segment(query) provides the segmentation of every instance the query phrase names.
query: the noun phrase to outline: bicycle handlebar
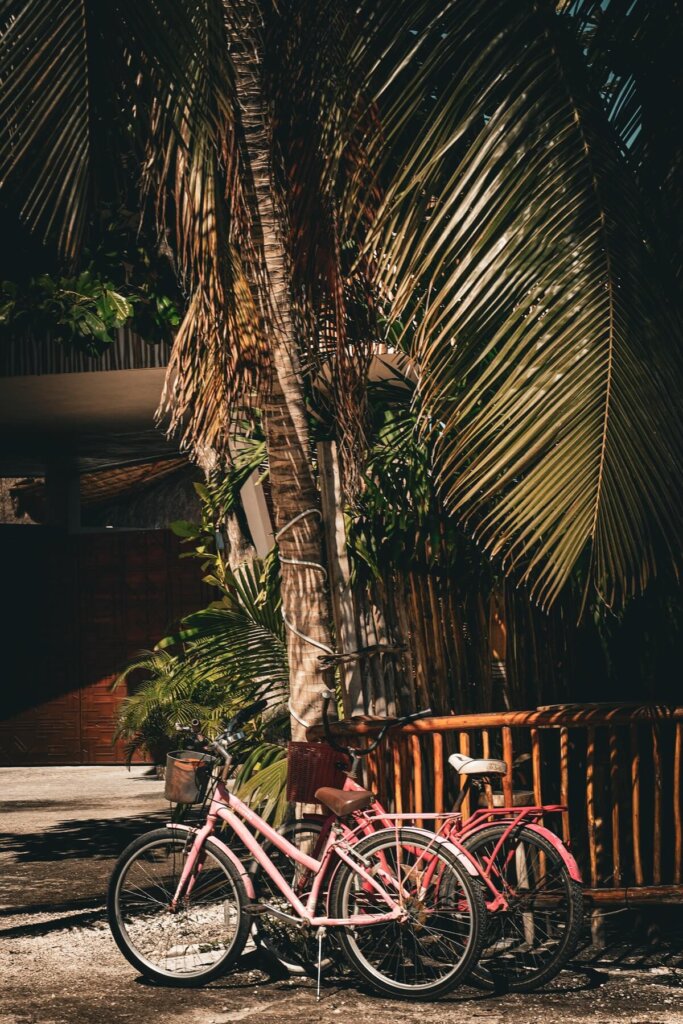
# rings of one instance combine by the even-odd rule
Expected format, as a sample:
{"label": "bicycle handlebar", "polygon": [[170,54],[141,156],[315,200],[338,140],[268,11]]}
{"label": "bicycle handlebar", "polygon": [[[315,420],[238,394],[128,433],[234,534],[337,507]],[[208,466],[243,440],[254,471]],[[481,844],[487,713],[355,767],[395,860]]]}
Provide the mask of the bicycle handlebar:
{"label": "bicycle handlebar", "polygon": [[431,716],[433,713],[431,707],[400,718],[388,718],[373,743],[363,748],[355,748],[338,743],[331,733],[328,715],[328,708],[330,700],[334,698],[334,693],[328,689],[322,692],[322,700],[323,704],[322,711],[323,729],[326,740],[333,749],[350,756],[361,757],[367,756],[376,749],[384,737],[389,728],[400,726],[419,719]]}
{"label": "bicycle handlebar", "polygon": [[239,728],[266,708],[269,702],[265,699],[261,699],[239,710],[229,721],[224,731],[212,740],[202,735],[200,728],[200,723],[198,719],[194,719],[189,726],[183,726],[176,722],[176,732],[183,732],[192,733],[197,743],[217,752],[227,761],[231,756],[227,747],[245,737]]}
{"label": "bicycle handlebar", "polygon": [[359,661],[375,655],[389,655],[398,657],[407,650],[407,644],[389,644],[377,643],[354,651],[342,653],[331,652],[317,657],[322,670],[333,668],[337,665]]}

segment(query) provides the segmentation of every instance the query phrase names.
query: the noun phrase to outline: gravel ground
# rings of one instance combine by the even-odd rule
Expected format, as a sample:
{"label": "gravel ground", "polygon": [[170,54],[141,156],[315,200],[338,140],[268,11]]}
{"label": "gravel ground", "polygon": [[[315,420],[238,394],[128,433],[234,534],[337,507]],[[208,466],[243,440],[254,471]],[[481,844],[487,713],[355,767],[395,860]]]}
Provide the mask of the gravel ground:
{"label": "gravel ground", "polygon": [[130,840],[166,818],[161,784],[139,768],[72,768],[0,769],[0,1024],[117,1024],[136,1020],[201,1024],[237,1022],[318,1022],[328,1024],[347,1018],[369,1024],[417,1022],[424,1024],[538,1024],[583,1021],[593,1024],[683,1024],[683,924],[680,910],[645,920],[628,912],[611,918],[608,948],[598,955],[588,950],[544,992],[531,995],[485,996],[466,986],[435,1004],[392,1002],[362,991],[350,975],[326,981],[319,1004],[310,979],[290,979],[268,970],[253,949],[245,953],[237,971],[200,990],[163,989],[143,982],[116,949],[104,919],[104,891],[116,856]]}

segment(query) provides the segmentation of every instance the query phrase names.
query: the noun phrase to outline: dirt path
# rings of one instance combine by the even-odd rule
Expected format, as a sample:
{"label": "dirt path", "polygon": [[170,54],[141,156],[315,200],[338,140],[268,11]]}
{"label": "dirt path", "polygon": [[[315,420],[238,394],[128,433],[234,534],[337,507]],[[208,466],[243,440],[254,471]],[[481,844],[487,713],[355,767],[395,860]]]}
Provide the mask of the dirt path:
{"label": "dirt path", "polygon": [[163,989],[144,983],[123,959],[113,943],[104,919],[104,890],[115,857],[131,838],[153,826],[166,815],[160,784],[137,769],[130,775],[121,768],[65,768],[57,769],[0,769],[0,1024],[122,1024],[133,1021],[161,1021],[182,1024],[228,1024],[236,1021],[332,1024],[343,1019],[356,1024],[480,1024],[566,1024],[572,1020],[598,1024],[683,1024],[683,953],[663,944],[655,953],[643,943],[645,932],[628,932],[636,946],[627,957],[619,940],[635,925],[630,914],[617,919],[615,948],[598,959],[584,956],[582,963],[563,973],[550,990],[531,996],[485,996],[466,986],[437,1004],[392,1002],[360,991],[350,975],[326,982],[321,1002],[317,1004],[312,981],[269,976],[253,950],[243,956],[239,971],[201,990]]}

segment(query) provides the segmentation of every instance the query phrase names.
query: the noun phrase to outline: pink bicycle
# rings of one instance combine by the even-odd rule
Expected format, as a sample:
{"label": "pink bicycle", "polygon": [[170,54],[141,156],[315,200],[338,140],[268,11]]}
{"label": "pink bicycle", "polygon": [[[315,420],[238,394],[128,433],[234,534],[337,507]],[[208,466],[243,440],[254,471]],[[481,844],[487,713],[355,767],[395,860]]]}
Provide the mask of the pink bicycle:
{"label": "pink bicycle", "polygon": [[[506,762],[494,759],[476,759],[453,753],[448,762],[461,776],[461,787],[453,811],[439,816],[439,834],[475,858],[488,912],[487,933],[481,957],[469,980],[486,989],[508,988],[519,991],[534,991],[555,977],[576,949],[583,919],[583,895],[580,872],[572,853],[543,822],[544,815],[563,811],[560,805],[526,806],[511,808],[480,808],[464,823],[459,810],[471,786],[478,788],[507,772]],[[327,742],[352,761],[343,785],[346,813],[339,818],[346,839],[371,835],[376,828],[391,827],[393,816],[388,815],[375,796],[361,787],[357,780],[360,759],[376,749],[389,728],[429,715],[429,711],[386,721],[375,741],[365,748],[349,748],[339,743],[330,731],[327,708],[334,695],[331,691],[323,691],[323,724]],[[275,922],[262,921],[257,929],[262,943],[291,969],[311,970],[310,947]],[[324,844],[335,819],[329,816],[311,815],[288,826],[285,833],[291,841],[315,854]],[[292,883],[304,888],[309,884],[305,872],[299,872]],[[421,813],[420,819],[434,821],[438,815]],[[256,885],[267,888],[257,872]]]}
{"label": "pink bicycle", "polygon": [[[182,803],[203,802],[208,781],[216,783],[202,827],[170,823],[139,838],[123,852],[114,869],[108,891],[109,924],[121,953],[144,975],[160,983],[189,986],[205,983],[223,974],[240,956],[254,920],[269,914],[316,939],[320,963],[323,937],[328,930],[336,932],[347,960],[360,976],[386,995],[431,999],[455,987],[475,965],[484,939],[485,907],[476,867],[448,839],[398,822],[364,836],[345,826],[335,816],[314,855],[304,852],[228,791],[227,780],[232,762],[230,747],[243,736],[241,725],[266,707],[263,700],[236,714],[220,737],[211,742],[195,737],[202,751],[171,755],[167,772],[167,796]],[[216,830],[220,824],[232,830],[281,899],[278,907],[259,902],[252,874]],[[345,815],[349,793],[332,789],[326,806]],[[306,888],[292,882],[298,873],[309,880]]]}

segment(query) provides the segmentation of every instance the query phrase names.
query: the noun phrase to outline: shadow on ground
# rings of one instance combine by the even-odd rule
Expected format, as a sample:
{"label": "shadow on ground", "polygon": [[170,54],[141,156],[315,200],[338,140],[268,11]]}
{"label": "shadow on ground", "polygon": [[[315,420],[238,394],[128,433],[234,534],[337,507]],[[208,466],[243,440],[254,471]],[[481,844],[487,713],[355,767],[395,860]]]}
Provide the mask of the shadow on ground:
{"label": "shadow on ground", "polygon": [[99,818],[69,820],[40,831],[28,833],[0,833],[0,855],[10,855],[17,863],[56,861],[75,858],[108,859],[116,857],[133,839],[168,820],[168,813],[163,811],[158,813],[105,819]]}

